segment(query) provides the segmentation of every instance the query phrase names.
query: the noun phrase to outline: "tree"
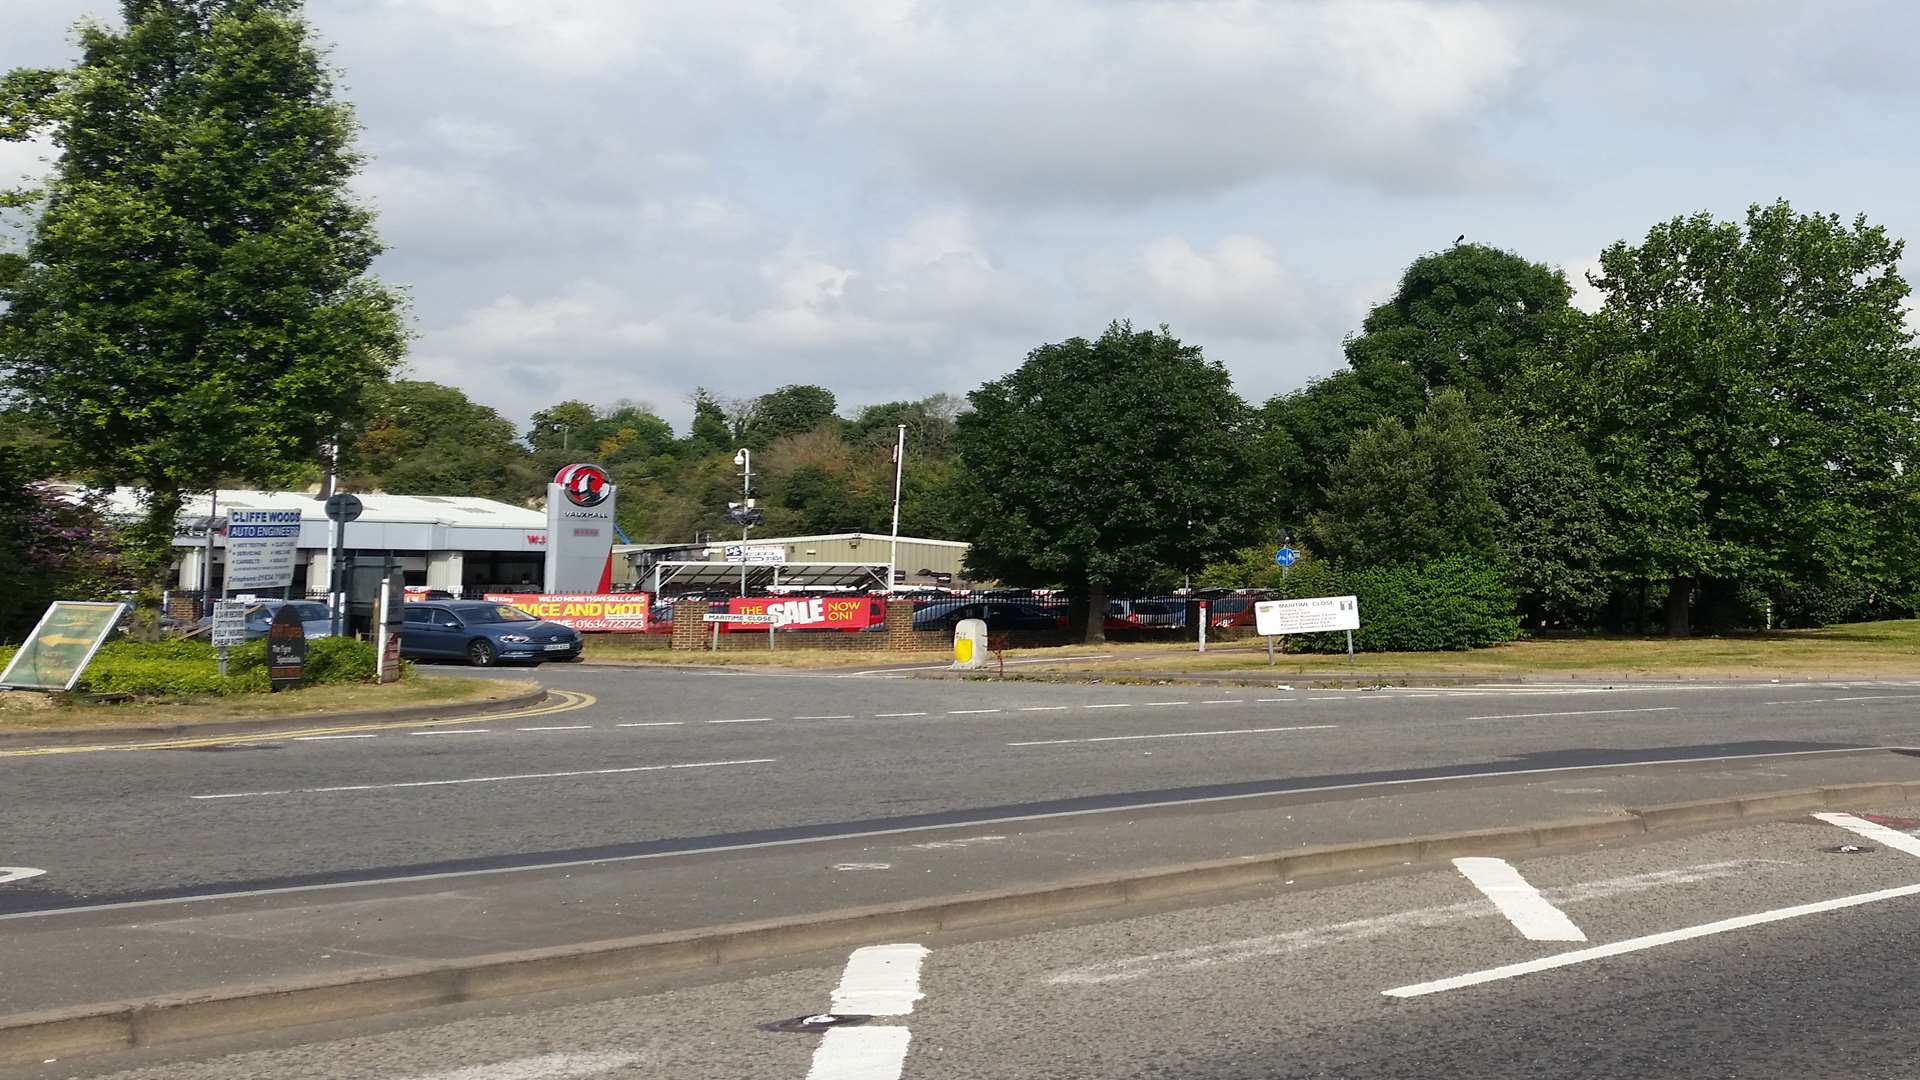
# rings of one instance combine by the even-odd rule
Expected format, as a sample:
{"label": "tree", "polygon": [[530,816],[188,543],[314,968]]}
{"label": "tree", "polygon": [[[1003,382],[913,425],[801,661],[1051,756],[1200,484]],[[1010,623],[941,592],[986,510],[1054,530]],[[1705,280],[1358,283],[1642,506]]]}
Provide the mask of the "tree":
{"label": "tree", "polygon": [[536,451],[570,453],[594,445],[593,436],[598,417],[593,405],[576,400],[569,400],[535,412],[530,419],[527,441]]}
{"label": "tree", "polygon": [[1485,454],[1469,403],[1459,390],[1443,390],[1410,429],[1395,419],[1385,419],[1353,440],[1347,456],[1331,470],[1326,492],[1329,509],[1313,518],[1311,542],[1315,550],[1356,568],[1415,563],[1456,554],[1493,555],[1502,512],[1489,491]]}
{"label": "tree", "polygon": [[91,23],[77,28],[83,58],[70,72],[13,72],[7,78],[5,138],[48,132],[63,150],[23,257],[0,289],[0,362],[26,406],[67,439],[71,466],[104,481],[138,483],[145,491],[145,519],[122,534],[148,633],[157,633],[157,609],[183,495],[235,477],[270,485],[308,467],[325,442],[360,420],[370,391],[398,361],[403,345],[398,299],[366,273],[379,248],[368,212],[352,203],[347,187],[361,160],[351,146],[355,125],[309,37],[297,0],[123,0],[124,33]]}
{"label": "tree", "polygon": [[1499,392],[1563,321],[1578,316],[1570,306],[1571,290],[1562,271],[1483,244],[1463,244],[1416,259],[1405,272],[1394,298],[1370,310],[1360,334],[1349,338],[1344,351],[1356,372],[1380,365],[1398,366],[1416,374],[1430,393],[1453,386],[1474,395]]}
{"label": "tree", "polygon": [[1410,424],[1426,405],[1426,392],[1418,374],[1408,366],[1382,364],[1336,372],[1294,393],[1269,400],[1262,414],[1262,425],[1270,442],[1274,443],[1275,481],[1280,519],[1292,524],[1304,524],[1314,513],[1325,510],[1329,469],[1346,457],[1353,438],[1387,418]]}
{"label": "tree", "polygon": [[1585,428],[1608,510],[1622,534],[1621,566],[1634,576],[1668,581],[1667,630],[1675,636],[1689,632],[1691,597],[1703,578],[1774,584],[1804,563],[1868,582],[1897,580],[1915,557],[1916,417],[1920,417],[1920,363],[1903,310],[1909,289],[1897,269],[1904,245],[1862,218],[1798,214],[1782,201],[1749,209],[1744,226],[1701,213],[1656,225],[1637,247],[1619,241],[1604,252],[1593,283],[1606,297],[1594,327],[1565,359],[1558,383]]}
{"label": "tree", "polygon": [[832,392],[814,385],[787,385],[755,399],[745,419],[741,435],[752,446],[765,446],[780,437],[809,431],[835,418],[837,402]]}
{"label": "tree", "polygon": [[718,398],[704,388],[697,388],[693,397],[694,414],[687,437],[683,444],[683,453],[693,456],[720,451],[730,446],[731,436],[724,405]]}
{"label": "tree", "polygon": [[402,380],[387,384],[372,395],[372,414],[363,431],[343,455],[343,468],[352,487],[403,494],[460,495],[515,499],[527,496],[521,473],[528,454],[517,441],[513,425],[489,407],[473,402],[459,389],[427,381]]}
{"label": "tree", "polygon": [[962,538],[972,543],[966,562],[970,575],[1021,585],[1064,585],[1087,604],[1086,639],[1100,641],[1107,590],[1143,584],[1164,568],[1191,571],[1251,540],[1268,507],[1268,481],[1254,458],[1254,425],[1246,404],[1234,393],[1228,371],[1167,331],[1140,332],[1116,321],[1096,340],[1076,338],[1034,349],[1019,369],[970,393],[973,411],[959,417],[955,447],[966,466],[955,483]]}
{"label": "tree", "polygon": [[1501,510],[1497,550],[1523,617],[1534,626],[1549,622],[1584,623],[1605,602],[1612,579],[1607,567],[1617,545],[1600,494],[1600,481],[1591,458],[1573,435],[1563,429],[1510,417],[1482,418],[1480,429],[1490,491]]}

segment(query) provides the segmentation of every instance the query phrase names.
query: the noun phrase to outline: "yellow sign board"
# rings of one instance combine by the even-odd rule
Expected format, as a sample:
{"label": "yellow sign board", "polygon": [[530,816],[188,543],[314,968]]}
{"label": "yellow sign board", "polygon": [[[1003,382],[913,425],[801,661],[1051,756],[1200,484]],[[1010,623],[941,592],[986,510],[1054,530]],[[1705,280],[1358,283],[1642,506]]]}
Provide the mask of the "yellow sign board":
{"label": "yellow sign board", "polygon": [[0,675],[0,687],[53,691],[70,691],[101,645],[125,613],[127,605],[118,603],[55,601]]}

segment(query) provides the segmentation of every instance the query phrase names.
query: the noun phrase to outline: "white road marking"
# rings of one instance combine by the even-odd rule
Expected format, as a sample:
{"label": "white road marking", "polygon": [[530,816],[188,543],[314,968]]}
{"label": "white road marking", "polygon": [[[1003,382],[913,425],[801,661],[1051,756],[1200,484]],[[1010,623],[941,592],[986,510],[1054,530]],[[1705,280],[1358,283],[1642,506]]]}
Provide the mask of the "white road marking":
{"label": "white road marking", "polygon": [[[1415,930],[1427,930],[1497,915],[1497,909],[1487,901],[1470,901],[1208,945],[1142,955],[1066,970],[1047,979],[1052,984],[1096,984],[1120,982],[1327,947]],[[1583,883],[1546,890],[1544,895],[1560,905],[1628,895],[1663,887],[1736,876],[1754,867],[1782,862],[1775,860],[1733,860]]]}
{"label": "white road marking", "polygon": [[1587,941],[1587,937],[1567,916],[1550,902],[1504,859],[1485,857],[1465,857],[1453,859],[1453,865],[1471,883],[1482,892],[1527,939],[1539,941]]}
{"label": "white road marking", "polygon": [[1297,698],[1264,698],[1255,700],[1259,703],[1275,703],[1292,702],[1298,700]]}
{"label": "white road marking", "polygon": [[188,796],[195,800],[229,799],[297,794],[354,792],[449,786],[510,781],[624,774],[685,769],[721,767],[772,763],[778,759],[742,759],[735,760],[524,774],[513,774],[441,780],[402,782],[381,784],[347,785],[308,788],[197,795]]}
{"label": "white road marking", "polygon": [[526,732],[572,731],[589,729],[594,725],[586,725],[555,725],[520,727],[515,730]]}
{"label": "white road marking", "polygon": [[1399,998],[1410,998],[1498,981],[1752,927],[1920,894],[1920,883],[1788,907],[1640,937],[1438,980],[1383,990],[1384,995]]}
{"label": "white road marking", "polygon": [[378,737],[373,734],[347,734],[343,735],[301,736],[296,737],[291,741],[329,741],[355,739],[370,739]]}
{"label": "white road marking", "polygon": [[891,869],[891,864],[876,862],[853,862],[833,864],[832,869],[836,871],[881,870]]}
{"label": "white road marking", "polygon": [[922,717],[929,714],[923,711],[918,712],[903,712],[874,714],[875,718],[895,718]]}
{"label": "white road marking", "polygon": [[957,848],[963,848],[1006,840],[1006,835],[995,834],[941,841],[934,841],[905,845],[908,849],[919,850],[939,850]]}
{"label": "white road marking", "polygon": [[824,1033],[813,1058],[806,1080],[900,1080],[911,1039],[909,1029],[898,1026],[833,1027]]}
{"label": "white road marking", "polygon": [[807,716],[798,716],[792,718],[795,720],[839,720],[852,719],[852,715],[809,715]]}
{"label": "white road marking", "polygon": [[1192,703],[1189,701],[1162,701],[1160,702],[1154,702],[1140,703],[1144,706],[1186,706]]}
{"label": "white road marking", "polygon": [[428,736],[491,733],[489,729],[439,729],[437,730],[428,730],[407,732],[412,736]]}
{"label": "white road marking", "polygon": [[1003,710],[997,708],[986,709],[949,710],[947,715],[963,715],[986,714],[998,713]]}
{"label": "white road marking", "polygon": [[719,724],[717,725],[733,724],[771,722],[773,718],[769,717],[763,718],[751,718],[716,720],[704,721],[709,724]]}
{"label": "white road marking", "polygon": [[1821,812],[1811,815],[1817,819],[1850,831],[1880,844],[1885,847],[1920,857],[1920,838],[1849,814]]}
{"label": "white road marking", "polygon": [[47,872],[43,869],[28,867],[16,867],[0,866],[0,885],[8,884],[44,875]]}
{"label": "white road marking", "polygon": [[920,969],[928,950],[920,944],[890,944],[859,948],[852,953],[831,999],[830,1012],[878,1016],[910,1015],[915,1003],[924,997],[920,990]]}
{"label": "white road marking", "polygon": [[1209,700],[1203,700],[1200,704],[1239,704],[1241,699],[1211,699]]}
{"label": "white road marking", "polygon": [[[1114,659],[1113,653],[1075,656],[1051,657],[1006,661],[1006,666],[1069,662],[1076,661]],[[850,673],[847,675],[883,675],[901,672],[941,670],[952,670],[952,665],[948,663],[884,669],[875,669]]]}
{"label": "white road marking", "polygon": [[1009,825],[1057,819],[1120,813],[1135,814],[1147,810],[1273,798],[1277,796],[1407,786],[1454,781],[1714,762],[1844,754],[1881,753],[1889,749],[1909,749],[1905,744],[1811,750],[1639,760],[1604,764],[1497,770],[1249,792],[1003,816],[935,824],[852,830],[822,835],[657,852],[522,864],[488,868],[338,881],[316,884],[206,893],[184,896],[0,913],[0,922],[279,895],[360,888],[378,884],[414,883],[722,853],[969,828]]}
{"label": "white road marking", "polygon": [[615,727],[626,728],[642,728],[672,726],[682,726],[685,722],[680,721],[673,721],[669,722],[635,722],[617,723]]}
{"label": "white road marking", "polygon": [[1021,707],[1018,711],[1027,712],[1054,711],[1065,711],[1070,707],[1066,706],[1038,706],[1034,707]]}
{"label": "white road marking", "polygon": [[1830,700],[1835,702],[1873,701],[1878,700],[1908,700],[1920,698],[1920,694],[1902,694],[1898,695],[1874,695],[1839,697]]}
{"label": "white road marking", "polygon": [[1582,716],[1630,713],[1647,713],[1661,711],[1677,711],[1678,707],[1650,707],[1648,708],[1633,708],[1555,712],[1543,712],[1523,714],[1512,714],[1476,716],[1465,718],[1472,721]]}
{"label": "white road marking", "polygon": [[414,1075],[406,1080],[567,1080],[606,1072],[640,1061],[640,1055],[605,1053],[553,1053],[492,1064],[471,1066],[449,1071]]}
{"label": "white road marking", "polygon": [[1155,734],[1009,742],[1006,746],[1015,747],[1093,743],[1210,736],[1218,736],[1320,730],[1332,729],[1338,726],[1331,724],[1208,731],[1163,733]]}
{"label": "white road marking", "polygon": [[1132,707],[1132,703],[1107,703],[1103,704],[1095,704],[1083,705],[1082,707],[1088,709],[1108,709]]}

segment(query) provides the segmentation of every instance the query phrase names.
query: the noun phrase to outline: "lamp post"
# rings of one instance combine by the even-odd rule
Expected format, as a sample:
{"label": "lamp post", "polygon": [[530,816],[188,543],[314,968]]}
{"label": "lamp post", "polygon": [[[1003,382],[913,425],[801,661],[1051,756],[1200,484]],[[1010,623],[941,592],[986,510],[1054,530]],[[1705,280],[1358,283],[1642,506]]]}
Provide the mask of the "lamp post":
{"label": "lamp post", "polygon": [[747,594],[747,563],[744,549],[751,526],[753,503],[751,496],[751,454],[749,449],[741,448],[736,453],[733,463],[741,469],[742,481],[742,502],[737,508],[735,519],[742,525],[742,539],[740,596],[744,599]]}
{"label": "lamp post", "polygon": [[907,427],[904,423],[897,426],[897,440],[894,452],[895,480],[887,587],[889,595],[895,590],[898,577],[897,560],[905,440]]}

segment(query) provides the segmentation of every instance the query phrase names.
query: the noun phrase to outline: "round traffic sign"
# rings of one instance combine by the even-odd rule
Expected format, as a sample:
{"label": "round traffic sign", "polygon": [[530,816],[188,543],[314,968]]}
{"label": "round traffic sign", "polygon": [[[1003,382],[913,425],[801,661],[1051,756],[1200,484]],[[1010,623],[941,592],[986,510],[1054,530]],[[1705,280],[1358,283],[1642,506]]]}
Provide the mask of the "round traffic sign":
{"label": "round traffic sign", "polygon": [[326,514],[332,520],[343,523],[354,521],[362,515],[364,508],[362,501],[352,494],[338,493],[328,498],[325,504]]}

